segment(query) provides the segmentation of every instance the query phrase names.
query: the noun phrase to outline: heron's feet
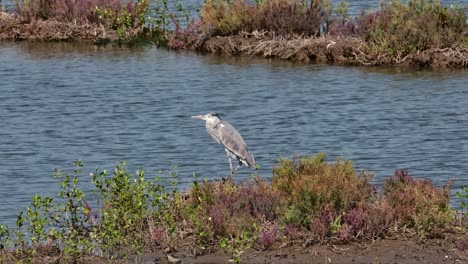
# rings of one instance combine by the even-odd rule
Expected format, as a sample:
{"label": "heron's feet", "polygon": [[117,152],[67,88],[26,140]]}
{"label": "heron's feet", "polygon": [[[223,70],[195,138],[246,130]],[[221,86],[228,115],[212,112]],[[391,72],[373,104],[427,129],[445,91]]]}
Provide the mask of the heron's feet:
{"label": "heron's feet", "polygon": [[224,177],[221,178],[223,184],[225,184],[227,182],[233,183],[233,178],[231,174],[230,176],[226,178]]}

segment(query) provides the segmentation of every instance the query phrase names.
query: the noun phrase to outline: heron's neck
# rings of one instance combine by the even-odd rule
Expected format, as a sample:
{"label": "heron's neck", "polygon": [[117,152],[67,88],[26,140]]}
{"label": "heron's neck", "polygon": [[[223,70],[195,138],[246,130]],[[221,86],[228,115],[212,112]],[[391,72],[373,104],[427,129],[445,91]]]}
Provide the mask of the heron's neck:
{"label": "heron's neck", "polygon": [[213,128],[218,125],[221,121],[220,119],[208,119],[210,120],[206,120],[206,127],[209,128]]}

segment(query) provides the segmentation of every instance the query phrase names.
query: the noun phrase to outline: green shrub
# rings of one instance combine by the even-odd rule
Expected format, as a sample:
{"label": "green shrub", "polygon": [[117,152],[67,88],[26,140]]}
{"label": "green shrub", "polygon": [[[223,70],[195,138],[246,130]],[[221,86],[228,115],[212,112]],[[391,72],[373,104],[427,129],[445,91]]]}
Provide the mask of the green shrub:
{"label": "green shrub", "polygon": [[333,164],[325,162],[326,155],[322,153],[312,157],[308,157],[296,158],[291,160],[283,159],[273,169],[272,187],[284,193],[288,202],[288,207],[285,213],[285,221],[289,224],[296,224],[308,226],[315,217],[320,207],[328,208],[338,215],[357,206],[361,202],[366,201],[372,198],[374,194],[374,190],[369,183],[369,174],[363,172],[359,175],[355,170],[351,161],[339,159]]}
{"label": "green shrub", "polygon": [[263,30],[286,36],[297,34],[298,35],[320,35],[325,29],[325,24],[329,18],[331,11],[331,6],[329,0],[313,0],[309,2],[301,0],[273,0],[257,1],[256,5],[252,4],[245,0],[207,0],[200,11],[200,18],[205,27],[204,31],[212,35],[227,35],[236,34],[243,31]]}
{"label": "green shrub", "polygon": [[276,191],[259,179],[257,179],[257,183],[250,182],[246,184],[239,184],[235,185],[229,184],[220,184],[205,182],[200,186],[193,189],[190,195],[192,206],[198,206],[208,221],[205,224],[211,228],[214,237],[225,237],[229,235],[239,235],[241,231],[254,231],[255,227],[261,225],[263,221],[274,221],[277,219],[281,202],[281,196]]}
{"label": "green shrub", "polygon": [[457,191],[456,193],[456,197],[460,200],[460,211],[459,211],[463,217],[468,217],[468,186],[461,186],[461,191]]}
{"label": "green shrub", "polygon": [[141,170],[134,176],[130,175],[124,168],[124,163],[117,165],[114,171],[114,175],[109,177],[106,170],[91,172],[91,179],[95,189],[90,190],[94,196],[93,203],[89,203],[86,194],[79,186],[79,181],[82,177],[81,172],[82,162],[78,161],[73,174],[64,173],[58,169],[55,173],[55,177],[61,180],[61,188],[56,199],[35,195],[24,216],[22,211],[18,216],[16,229],[10,230],[5,226],[0,225],[0,252],[14,247],[17,255],[27,255],[33,257],[40,248],[43,255],[45,249],[58,251],[66,261],[75,262],[87,255],[95,255],[97,251],[102,257],[111,258],[120,258],[132,253],[139,253],[155,244],[161,243],[166,237],[157,237],[162,240],[155,240],[158,227],[170,229],[168,223],[174,223],[175,216],[171,215],[176,209],[179,195],[171,195],[157,182],[149,181],[144,177],[145,172]]}
{"label": "green shrub", "polygon": [[328,20],[332,10],[330,2],[327,0],[313,0],[308,3],[310,1],[296,0],[270,0],[268,1],[262,1],[259,5],[259,29],[270,31],[282,35],[291,35],[293,34],[311,36],[317,36],[321,34],[324,29],[325,23]]}
{"label": "green shrub", "polygon": [[235,0],[231,1],[223,0],[206,0],[200,12],[200,19],[203,25],[203,31],[211,35],[225,35],[236,34],[242,31],[250,31],[256,29],[256,21],[257,9],[252,5],[243,0]]}
{"label": "green shrub", "polygon": [[152,212],[152,207],[150,207],[152,199],[158,198],[157,192],[161,187],[145,179],[143,169],[137,172],[136,178],[133,178],[123,167],[124,164],[120,164],[115,168],[113,177],[108,178],[105,171],[98,173],[92,174],[92,180],[97,189],[100,206],[100,211],[96,216],[95,223],[93,227],[96,239],[103,248],[100,248],[109,256],[117,256],[125,246],[130,246],[139,253],[144,246],[144,234],[143,230],[147,229],[147,220]]}
{"label": "green shrub", "polygon": [[405,56],[412,53],[434,47],[444,48],[459,43],[468,43],[468,34],[466,22],[467,16],[463,8],[459,6],[453,7],[446,7],[441,5],[438,1],[422,0],[411,0],[406,4],[399,0],[392,0],[389,2],[385,2],[378,12],[365,14],[357,20],[356,27],[364,39],[372,44],[374,51],[379,52],[389,53],[395,56]]}
{"label": "green shrub", "polygon": [[120,40],[128,40],[135,37],[146,25],[146,18],[150,10],[149,9],[150,0],[134,0],[130,1],[118,0],[90,0],[86,1],[68,0],[17,0],[16,11],[26,20],[30,22],[36,20],[53,20],[66,23],[83,24],[103,25],[107,28],[116,30]]}
{"label": "green shrub", "polygon": [[429,179],[421,180],[414,180],[405,170],[396,170],[395,175],[385,180],[383,191],[384,198],[395,211],[395,219],[397,226],[412,229],[420,236],[437,236],[443,233],[444,229],[452,223],[454,219],[453,212],[450,210],[449,201],[450,194],[449,189],[449,185],[439,188],[435,187]]}

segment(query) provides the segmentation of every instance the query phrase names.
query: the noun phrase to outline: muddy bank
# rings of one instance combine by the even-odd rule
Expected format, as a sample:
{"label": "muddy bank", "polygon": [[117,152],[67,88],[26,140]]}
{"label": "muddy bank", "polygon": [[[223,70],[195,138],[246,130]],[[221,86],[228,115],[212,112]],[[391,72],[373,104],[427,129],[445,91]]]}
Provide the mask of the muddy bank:
{"label": "muddy bank", "polygon": [[[401,239],[381,240],[365,244],[337,245],[316,245],[308,247],[304,247],[300,245],[292,246],[286,246],[280,249],[262,251],[248,250],[242,259],[242,263],[341,263],[393,263],[409,264],[412,263],[464,263],[468,260],[468,256],[462,252],[454,251],[450,246],[453,241],[445,240],[433,240],[420,243],[410,240]],[[229,262],[229,256],[220,250],[213,253],[195,258],[182,253],[175,253],[170,255],[181,260],[181,263],[225,263]],[[167,259],[167,255],[160,252],[150,255],[130,258],[128,263],[141,263],[141,260],[151,260],[155,263],[170,263]]]}
{"label": "muddy bank", "polygon": [[[468,260],[467,252],[462,252],[454,249],[454,237],[441,240],[435,239],[417,242],[416,240],[401,238],[397,238],[372,241],[366,243],[357,243],[345,245],[325,245],[327,244],[305,246],[298,243],[294,245],[283,245],[280,249],[259,251],[254,249],[247,250],[242,258],[242,263],[316,263],[389,263],[411,264],[416,263],[451,264],[466,263]],[[199,256],[194,256],[194,252],[189,248],[181,248],[176,252],[166,253],[162,250],[144,254],[131,256],[126,260],[116,260],[116,263],[225,263],[230,263],[230,256],[221,250],[217,250],[213,252]],[[82,259],[81,263],[108,263],[108,260],[94,257],[87,257]],[[45,257],[34,260],[33,263],[56,263],[57,259],[53,257]]]}
{"label": "muddy bank", "polygon": [[275,36],[265,32],[254,32],[252,33],[245,33],[234,36],[213,37],[197,43],[190,48],[203,52],[232,55],[255,55],[272,58],[277,58],[308,63],[333,63],[341,65],[382,66],[414,66],[434,68],[468,68],[468,47],[464,46],[455,46],[443,49],[433,48],[405,56],[399,56],[395,57],[388,54],[375,53],[371,49],[369,45],[359,38],[348,37],[344,38],[323,37],[315,38],[309,38],[299,37],[288,39],[279,36]]}

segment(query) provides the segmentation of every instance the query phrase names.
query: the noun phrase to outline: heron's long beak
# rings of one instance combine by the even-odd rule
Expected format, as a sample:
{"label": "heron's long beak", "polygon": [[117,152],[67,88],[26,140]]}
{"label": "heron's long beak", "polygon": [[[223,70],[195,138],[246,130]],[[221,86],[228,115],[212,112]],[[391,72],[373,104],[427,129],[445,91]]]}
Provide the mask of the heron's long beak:
{"label": "heron's long beak", "polygon": [[196,116],[192,116],[192,118],[198,119],[202,119],[202,120],[206,117],[203,115],[198,115]]}

